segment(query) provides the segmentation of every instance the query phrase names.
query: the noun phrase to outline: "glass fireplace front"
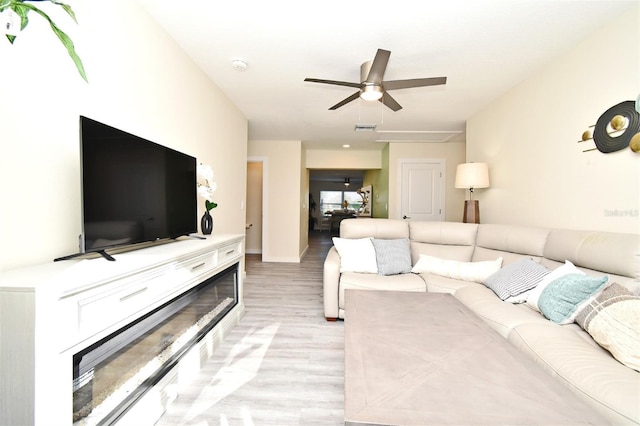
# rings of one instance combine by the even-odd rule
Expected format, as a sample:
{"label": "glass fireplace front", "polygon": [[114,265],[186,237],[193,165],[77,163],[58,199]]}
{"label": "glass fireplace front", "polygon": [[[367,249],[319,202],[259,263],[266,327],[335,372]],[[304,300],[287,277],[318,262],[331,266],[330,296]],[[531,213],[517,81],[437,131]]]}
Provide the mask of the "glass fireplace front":
{"label": "glass fireplace front", "polygon": [[204,337],[238,302],[238,284],[239,262],[212,277],[132,323],[74,355],[73,360],[73,425],[111,424],[122,415],[175,365],[186,351]]}

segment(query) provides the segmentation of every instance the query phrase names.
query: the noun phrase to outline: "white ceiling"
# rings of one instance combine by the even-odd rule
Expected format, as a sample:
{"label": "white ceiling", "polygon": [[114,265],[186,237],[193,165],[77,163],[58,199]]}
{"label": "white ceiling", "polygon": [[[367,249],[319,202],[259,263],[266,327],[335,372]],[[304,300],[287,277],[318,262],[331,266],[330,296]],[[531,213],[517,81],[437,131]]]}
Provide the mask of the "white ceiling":
{"label": "white ceiling", "polygon": [[[314,3],[298,0],[235,0],[231,1],[195,0],[185,3],[168,0],[138,0],[248,118],[250,140],[302,140],[308,148],[339,148],[347,142],[354,149],[380,149],[385,145],[376,141],[402,140],[411,141],[463,141],[466,120],[485,105],[535,73],[547,63],[571,49],[583,39],[640,0],[428,0],[394,1],[326,0]],[[447,85],[397,90],[391,94],[404,108],[395,113],[378,102],[354,101],[332,112],[327,109],[356,91],[352,88],[304,82],[305,77],[359,82],[360,64],[373,58],[378,48],[390,50],[391,55],[384,78],[390,80],[447,76]],[[377,132],[354,132],[355,124],[377,124]],[[247,62],[246,71],[237,71],[231,65],[234,58]]]}

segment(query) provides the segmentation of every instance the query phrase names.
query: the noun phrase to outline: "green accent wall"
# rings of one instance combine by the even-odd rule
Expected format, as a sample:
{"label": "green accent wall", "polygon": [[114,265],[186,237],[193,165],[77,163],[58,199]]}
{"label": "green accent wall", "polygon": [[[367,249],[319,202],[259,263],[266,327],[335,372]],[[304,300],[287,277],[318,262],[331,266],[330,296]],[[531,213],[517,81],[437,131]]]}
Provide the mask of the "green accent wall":
{"label": "green accent wall", "polygon": [[372,217],[377,218],[388,218],[389,183],[389,145],[387,144],[381,153],[381,168],[379,169],[365,171],[363,178],[363,186],[371,185],[373,194],[372,199]]}

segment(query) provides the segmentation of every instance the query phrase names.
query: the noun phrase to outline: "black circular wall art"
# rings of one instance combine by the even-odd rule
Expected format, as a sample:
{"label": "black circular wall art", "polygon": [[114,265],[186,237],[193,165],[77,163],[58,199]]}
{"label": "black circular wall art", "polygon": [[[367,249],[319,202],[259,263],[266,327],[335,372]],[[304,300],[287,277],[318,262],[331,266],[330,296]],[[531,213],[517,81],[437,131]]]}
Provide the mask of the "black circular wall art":
{"label": "black circular wall art", "polygon": [[[631,139],[634,135],[640,131],[640,114],[635,109],[635,101],[624,101],[610,108],[601,115],[597,121],[593,135],[594,142],[598,150],[603,153],[609,153],[624,149],[628,147]],[[617,115],[622,115],[628,119],[628,126],[623,132],[617,136],[611,136],[607,130],[612,118]]]}

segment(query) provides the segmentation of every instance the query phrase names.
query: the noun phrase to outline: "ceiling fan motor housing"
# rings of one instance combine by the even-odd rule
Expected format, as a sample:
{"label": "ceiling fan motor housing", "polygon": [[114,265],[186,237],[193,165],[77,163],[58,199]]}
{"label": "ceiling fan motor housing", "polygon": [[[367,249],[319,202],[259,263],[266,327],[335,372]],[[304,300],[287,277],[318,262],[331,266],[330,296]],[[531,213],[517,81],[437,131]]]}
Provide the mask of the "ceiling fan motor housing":
{"label": "ceiling fan motor housing", "polygon": [[367,61],[362,64],[360,68],[360,75],[361,75],[360,79],[361,83],[363,83],[367,82],[367,80],[373,61]]}

